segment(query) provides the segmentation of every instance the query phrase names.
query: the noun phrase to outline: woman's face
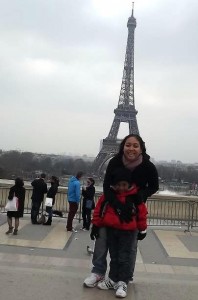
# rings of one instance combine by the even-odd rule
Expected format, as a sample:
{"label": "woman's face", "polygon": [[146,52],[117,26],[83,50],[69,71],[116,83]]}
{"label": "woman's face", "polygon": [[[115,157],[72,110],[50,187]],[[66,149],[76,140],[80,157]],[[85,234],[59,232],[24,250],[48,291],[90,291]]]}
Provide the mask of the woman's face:
{"label": "woman's face", "polygon": [[87,180],[87,186],[90,186],[91,185],[91,181],[89,180]]}
{"label": "woman's face", "polygon": [[134,137],[129,137],[126,141],[124,145],[123,153],[124,153],[125,158],[129,161],[133,161],[137,159],[142,152],[139,141]]}

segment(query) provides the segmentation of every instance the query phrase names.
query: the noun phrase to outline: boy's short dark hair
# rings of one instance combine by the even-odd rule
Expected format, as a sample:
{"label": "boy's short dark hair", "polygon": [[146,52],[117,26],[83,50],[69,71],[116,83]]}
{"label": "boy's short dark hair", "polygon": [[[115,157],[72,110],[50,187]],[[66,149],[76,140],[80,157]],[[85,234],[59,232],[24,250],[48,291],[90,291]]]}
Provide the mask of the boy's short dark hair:
{"label": "boy's short dark hair", "polygon": [[41,173],[40,177],[44,179],[46,178],[46,174],[45,173]]}
{"label": "boy's short dark hair", "polygon": [[118,182],[125,181],[129,183],[130,185],[132,181],[131,175],[131,171],[123,167],[124,168],[120,168],[114,171],[112,175],[112,185],[116,185]]}

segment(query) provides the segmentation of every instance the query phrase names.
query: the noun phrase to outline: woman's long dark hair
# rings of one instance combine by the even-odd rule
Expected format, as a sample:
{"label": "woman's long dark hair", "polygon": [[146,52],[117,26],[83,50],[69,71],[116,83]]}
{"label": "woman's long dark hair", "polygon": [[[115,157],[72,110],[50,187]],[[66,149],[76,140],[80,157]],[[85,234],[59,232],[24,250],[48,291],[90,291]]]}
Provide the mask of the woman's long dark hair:
{"label": "woman's long dark hair", "polygon": [[88,177],[88,181],[89,179],[91,183],[93,186],[95,184],[95,180],[91,177]]}
{"label": "woman's long dark hair", "polygon": [[147,157],[149,158],[149,156],[146,152],[145,142],[142,139],[139,135],[135,134],[130,134],[128,135],[124,138],[120,144],[119,150],[117,154],[117,156],[122,156],[123,154],[124,146],[128,138],[133,137],[137,139],[140,145],[141,151],[142,151],[142,155],[144,158]]}
{"label": "woman's long dark hair", "polygon": [[59,185],[59,179],[55,176],[51,176],[51,178],[58,187]]}

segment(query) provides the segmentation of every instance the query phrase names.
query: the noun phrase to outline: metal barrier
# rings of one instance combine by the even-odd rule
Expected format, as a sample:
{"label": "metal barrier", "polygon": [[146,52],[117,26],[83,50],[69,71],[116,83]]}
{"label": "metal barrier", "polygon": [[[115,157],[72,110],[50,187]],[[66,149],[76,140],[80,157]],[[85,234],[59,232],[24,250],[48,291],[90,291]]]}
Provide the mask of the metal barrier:
{"label": "metal barrier", "polygon": [[[56,199],[55,204],[53,207],[54,210],[57,210],[62,212],[63,214],[63,218],[67,218],[69,209],[69,205],[67,199],[67,189],[63,189],[65,190],[60,190],[56,195]],[[10,188],[8,187],[0,187],[0,207],[1,213],[6,213],[5,209],[5,205],[6,205]],[[31,212],[32,201],[31,199],[32,193],[32,189],[30,188],[26,188],[25,200],[24,207],[24,214],[30,214]],[[82,212],[82,206],[81,201],[77,212],[75,216],[75,219],[78,219],[79,223],[81,221],[82,217],[81,218]],[[42,211],[42,207],[40,210],[40,214]]]}
{"label": "metal barrier", "polygon": [[194,227],[198,227],[198,198],[196,201],[192,199],[186,199],[186,197],[183,198],[182,195],[178,200],[173,197],[171,199],[164,196],[160,197],[152,196],[154,197],[149,198],[147,202],[148,214],[148,225],[167,226],[179,226],[179,227],[183,226],[187,227],[188,231]]}
{"label": "metal barrier", "polygon": [[[148,199],[147,203],[148,213],[148,224],[156,226],[186,226],[188,231],[194,227],[198,227],[198,197],[188,196],[190,197],[182,196],[177,196],[179,197],[160,195],[157,194]],[[56,202],[55,200],[54,210],[60,210],[63,214],[63,218],[67,218],[69,205],[67,199],[67,189],[59,190],[56,196]],[[7,202],[9,190],[9,187],[0,187],[0,204],[1,212],[5,213],[5,206]],[[30,214],[31,210],[31,201],[32,189],[26,188],[26,193],[24,209],[24,214]],[[80,222],[82,219],[82,201],[81,201],[75,218]],[[102,194],[97,192],[95,195],[95,202],[97,203],[98,198]]]}

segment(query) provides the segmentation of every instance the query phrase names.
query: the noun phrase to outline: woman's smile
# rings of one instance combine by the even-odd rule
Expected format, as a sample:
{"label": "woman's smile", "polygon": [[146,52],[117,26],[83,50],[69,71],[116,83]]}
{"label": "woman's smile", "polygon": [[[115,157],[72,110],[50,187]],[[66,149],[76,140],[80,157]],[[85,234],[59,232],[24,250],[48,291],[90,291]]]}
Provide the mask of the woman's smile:
{"label": "woman's smile", "polygon": [[128,138],[124,146],[123,153],[124,151],[124,155],[127,160],[131,160],[132,161],[137,159],[142,152],[140,146],[139,142],[135,137],[132,137]]}

